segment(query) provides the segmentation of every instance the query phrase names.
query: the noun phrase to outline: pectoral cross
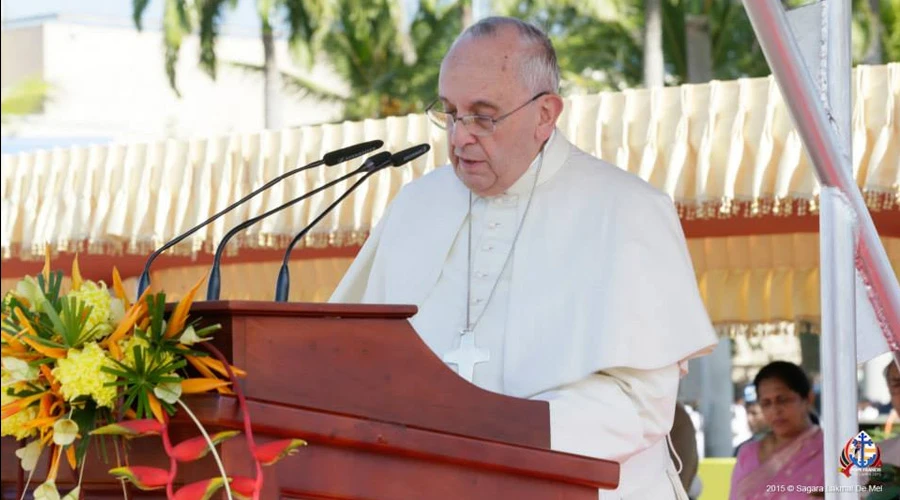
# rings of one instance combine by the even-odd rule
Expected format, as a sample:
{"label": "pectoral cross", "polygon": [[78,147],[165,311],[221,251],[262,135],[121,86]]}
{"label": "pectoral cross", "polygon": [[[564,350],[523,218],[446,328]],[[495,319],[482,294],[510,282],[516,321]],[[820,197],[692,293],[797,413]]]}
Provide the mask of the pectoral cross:
{"label": "pectoral cross", "polygon": [[474,369],[476,364],[486,362],[490,359],[489,350],[475,346],[475,334],[471,330],[465,329],[461,331],[460,344],[458,348],[445,354],[443,360],[445,363],[452,364],[457,366],[457,373],[467,381],[472,382],[474,378]]}

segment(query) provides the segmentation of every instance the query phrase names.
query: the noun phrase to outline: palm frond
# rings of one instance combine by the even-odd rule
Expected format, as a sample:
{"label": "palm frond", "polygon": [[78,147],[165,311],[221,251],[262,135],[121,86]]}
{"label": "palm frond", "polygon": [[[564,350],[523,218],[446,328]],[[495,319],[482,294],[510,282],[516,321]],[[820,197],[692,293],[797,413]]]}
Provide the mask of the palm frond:
{"label": "palm frond", "polygon": [[132,0],[132,17],[135,25],[139,32],[142,30],[142,20],[144,12],[149,3],[150,0]]}
{"label": "palm frond", "polygon": [[200,59],[199,60],[201,68],[212,78],[216,79],[217,63],[217,59],[215,47],[219,34],[220,27],[224,13],[224,8],[232,4],[231,0],[204,0],[200,5],[199,16]]}

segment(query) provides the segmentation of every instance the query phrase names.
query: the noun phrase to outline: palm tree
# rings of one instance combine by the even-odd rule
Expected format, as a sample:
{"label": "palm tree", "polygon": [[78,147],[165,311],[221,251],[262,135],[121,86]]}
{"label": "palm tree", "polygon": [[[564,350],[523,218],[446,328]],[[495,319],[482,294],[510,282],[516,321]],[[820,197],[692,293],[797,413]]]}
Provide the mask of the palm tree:
{"label": "palm tree", "polygon": [[744,77],[764,76],[770,72],[742,3],[738,0],[665,0],[664,5],[664,52],[674,83],[700,83],[715,79],[729,80]]}
{"label": "palm tree", "polygon": [[[264,56],[264,78],[265,122],[266,128],[275,129],[282,127],[279,102],[281,83],[274,47],[275,27],[283,20],[287,26],[289,45],[300,61],[311,64],[321,32],[321,27],[326,24],[329,4],[329,0],[257,0]],[[183,38],[198,29],[200,41],[199,66],[214,80],[217,72],[216,43],[221,25],[221,20],[227,9],[235,9],[238,0],[166,0],[163,17],[163,33],[165,56],[165,68],[171,88],[180,96],[176,80],[176,67]],[[142,30],[142,17],[150,0],[133,0],[133,19],[138,30]]]}
{"label": "palm tree", "polygon": [[603,90],[618,90],[639,85],[643,77],[642,52],[643,0],[607,0],[592,2],[573,0],[495,0],[493,7],[498,14],[511,16],[532,22],[547,32],[556,48],[561,71],[563,92],[597,92]]}
{"label": "palm tree", "polygon": [[[731,79],[766,75],[770,72],[742,3],[738,0],[663,0],[663,14],[665,38],[664,48],[666,61],[670,64],[670,72],[676,82],[704,82],[713,79]],[[876,64],[900,60],[900,4],[895,0],[853,0],[852,9],[853,53],[854,64],[864,62]],[[808,3],[803,0],[782,0],[788,8]]]}
{"label": "palm tree", "polygon": [[[404,32],[398,22],[398,17],[392,10],[396,4],[393,0],[338,0],[334,6],[334,18],[322,40],[322,47],[329,64],[338,76],[347,83],[348,91],[344,93],[323,86],[303,76],[281,73],[285,87],[298,94],[344,104],[343,120],[353,120],[391,116],[423,111],[436,94],[440,63],[444,54],[462,27],[463,7],[461,3],[439,6],[437,0],[422,0],[408,30]],[[262,71],[261,66],[239,65],[251,71]]]}

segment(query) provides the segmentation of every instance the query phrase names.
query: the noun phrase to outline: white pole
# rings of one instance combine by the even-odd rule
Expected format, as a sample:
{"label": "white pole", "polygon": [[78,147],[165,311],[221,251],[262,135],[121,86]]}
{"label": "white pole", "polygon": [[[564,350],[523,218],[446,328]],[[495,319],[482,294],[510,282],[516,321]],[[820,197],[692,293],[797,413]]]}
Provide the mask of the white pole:
{"label": "white pole", "polygon": [[[858,432],[857,410],[856,315],[856,273],[854,260],[857,234],[851,207],[838,188],[824,187],[820,196],[820,269],[822,338],[820,342],[822,383],[822,402],[824,443],[825,485],[826,500],[858,499],[856,474],[848,477],[838,473],[840,453],[847,441]],[[851,117],[851,50],[850,41],[851,21],[850,0],[826,0],[823,13],[823,53],[821,68],[823,78],[820,82],[825,108],[830,110],[831,121],[840,142],[840,149],[846,153],[837,167],[845,172],[852,180]]]}
{"label": "white pole", "polygon": [[855,298],[856,275],[853,258],[857,234],[851,207],[837,187],[824,187],[820,196],[820,251],[822,340],[820,345],[822,385],[822,425],[824,437],[825,496],[827,500],[844,499],[858,499],[856,474],[848,478],[839,473],[839,458],[846,442],[858,433],[857,411],[856,336]]}

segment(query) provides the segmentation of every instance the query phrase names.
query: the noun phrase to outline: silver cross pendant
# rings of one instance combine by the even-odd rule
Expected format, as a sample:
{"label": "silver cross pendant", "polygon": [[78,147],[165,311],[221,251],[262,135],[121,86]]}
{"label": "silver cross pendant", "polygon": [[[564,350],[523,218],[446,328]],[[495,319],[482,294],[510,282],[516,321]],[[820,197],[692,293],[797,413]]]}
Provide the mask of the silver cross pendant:
{"label": "silver cross pendant", "polygon": [[476,364],[489,361],[490,357],[489,350],[475,346],[475,335],[471,330],[465,329],[460,332],[461,334],[459,347],[445,354],[442,360],[446,363],[456,365],[458,374],[471,383],[474,378],[474,369]]}

